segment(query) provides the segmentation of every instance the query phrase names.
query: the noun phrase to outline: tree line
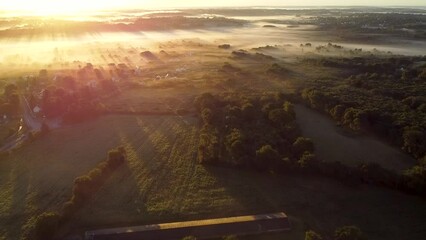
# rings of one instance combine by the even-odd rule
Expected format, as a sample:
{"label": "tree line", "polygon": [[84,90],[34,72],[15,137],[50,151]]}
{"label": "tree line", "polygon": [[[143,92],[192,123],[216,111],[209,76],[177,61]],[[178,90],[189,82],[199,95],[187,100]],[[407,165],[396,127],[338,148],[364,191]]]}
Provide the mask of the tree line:
{"label": "tree line", "polygon": [[114,171],[124,164],[126,160],[126,151],[122,146],[109,151],[106,160],[98,164],[96,168],[93,169],[88,173],[75,179],[71,198],[63,206],[61,213],[51,212],[44,212],[37,217],[34,229],[35,235],[37,239],[44,240],[54,239],[56,236],[60,227],[67,223],[68,220],[73,217],[78,210],[83,207],[86,202],[92,198]]}
{"label": "tree line", "polygon": [[388,170],[375,163],[364,163],[354,167],[345,165],[340,162],[333,162],[323,161],[317,158],[314,153],[314,145],[311,140],[302,136],[295,120],[295,114],[292,103],[285,99],[291,98],[282,94],[271,94],[258,97],[248,97],[243,95],[217,96],[207,93],[198,97],[195,102],[198,110],[201,125],[200,138],[198,149],[198,159],[201,164],[225,166],[273,172],[280,174],[296,174],[319,175],[339,180],[347,185],[354,186],[362,184],[372,184],[402,191],[407,193],[425,196],[426,192],[426,161],[401,174]]}
{"label": "tree line", "polygon": [[4,118],[3,117],[3,115],[10,117],[16,116],[19,112],[20,107],[19,109],[20,99],[18,93],[18,86],[15,84],[12,83],[5,85],[3,93],[0,97],[0,117]]}

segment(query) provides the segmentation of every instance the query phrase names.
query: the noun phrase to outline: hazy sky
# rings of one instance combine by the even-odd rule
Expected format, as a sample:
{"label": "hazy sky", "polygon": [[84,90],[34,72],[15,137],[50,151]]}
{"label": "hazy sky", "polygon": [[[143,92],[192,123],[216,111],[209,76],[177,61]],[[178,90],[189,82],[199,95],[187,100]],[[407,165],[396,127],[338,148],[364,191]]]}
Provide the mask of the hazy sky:
{"label": "hazy sky", "polygon": [[338,0],[215,0],[211,1],[193,0],[178,1],[176,0],[117,0],[113,1],[99,0],[0,0],[0,11],[5,10],[18,10],[44,12],[51,12],[55,9],[61,12],[102,9],[121,8],[161,8],[184,7],[215,7],[238,6],[347,6],[349,5],[354,6],[358,5],[367,6],[395,6],[399,5],[408,6],[426,6],[426,0],[344,0],[346,1]]}
{"label": "hazy sky", "polygon": [[[426,0],[360,0],[344,0],[346,1],[338,0],[259,0],[219,0],[211,1],[189,0],[182,1],[168,0],[147,0],[144,2],[148,2],[153,4],[158,3],[159,5],[188,6],[196,5],[201,6],[227,6],[271,6],[288,6],[290,5],[295,6],[310,5],[308,6],[329,5],[339,6],[344,5],[403,5],[407,6],[409,5],[426,6]],[[144,1],[136,0],[127,0],[136,3],[140,2],[142,5]]]}

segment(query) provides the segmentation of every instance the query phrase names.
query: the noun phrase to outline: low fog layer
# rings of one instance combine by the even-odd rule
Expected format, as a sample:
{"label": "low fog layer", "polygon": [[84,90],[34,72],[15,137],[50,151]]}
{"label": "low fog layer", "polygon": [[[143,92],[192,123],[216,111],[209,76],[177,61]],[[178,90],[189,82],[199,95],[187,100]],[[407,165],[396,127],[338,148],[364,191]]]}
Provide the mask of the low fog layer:
{"label": "low fog layer", "polygon": [[[211,44],[230,43],[236,48],[250,48],[267,45],[279,45],[286,46],[287,50],[293,54],[305,54],[298,46],[304,43],[311,43],[317,46],[331,42],[351,48],[361,48],[367,50],[377,50],[408,55],[421,55],[426,53],[426,47],[423,24],[426,17],[426,11],[419,9],[359,9],[329,10],[270,9],[261,11],[255,10],[212,9],[206,10],[131,12],[110,13],[104,12],[76,19],[49,19],[33,17],[3,17],[0,21],[0,49],[2,53],[0,60],[1,66],[35,66],[39,64],[66,64],[74,61],[91,62],[99,64],[108,64],[110,60],[105,60],[105,56],[112,54],[108,51],[121,45],[139,50],[157,47],[160,42],[164,42],[185,39],[197,39],[201,41],[207,41]],[[408,15],[398,15],[404,12],[414,14]],[[132,57],[121,53],[121,57]]]}

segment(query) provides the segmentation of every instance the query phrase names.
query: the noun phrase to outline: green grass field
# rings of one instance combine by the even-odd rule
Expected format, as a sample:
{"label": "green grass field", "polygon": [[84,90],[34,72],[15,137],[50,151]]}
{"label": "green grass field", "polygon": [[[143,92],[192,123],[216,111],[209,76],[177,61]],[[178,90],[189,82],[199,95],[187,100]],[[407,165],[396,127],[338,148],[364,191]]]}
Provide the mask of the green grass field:
{"label": "green grass field", "polygon": [[426,210],[423,199],[380,188],[362,186],[355,189],[325,178],[297,176],[277,176],[246,171],[202,166],[196,163],[198,128],[196,119],[171,116],[105,116],[89,122],[53,131],[48,135],[16,151],[9,158],[0,160],[0,239],[15,239],[30,238],[28,232],[38,214],[44,211],[60,211],[62,205],[70,198],[73,179],[86,173],[106,157],[107,150],[120,145],[126,146],[128,154],[128,164],[118,169],[94,197],[77,214],[67,227],[74,229],[77,234],[90,229],[207,218],[284,211],[290,216],[294,231],[283,234],[253,237],[247,239],[302,239],[306,229],[329,232],[342,225],[358,225],[372,239],[423,239],[426,235],[423,224],[426,219]]}
{"label": "green grass field", "polygon": [[13,133],[17,131],[19,127],[19,120],[17,119],[13,119],[12,121],[0,125],[0,144],[4,143],[8,137],[9,137],[14,134]]}
{"label": "green grass field", "polygon": [[[29,233],[36,216],[45,211],[60,211],[64,203],[70,199],[74,179],[87,173],[106,158],[108,150],[121,145],[126,148],[128,156],[127,163],[114,172],[104,185],[61,231],[65,232],[72,229],[71,234],[82,234],[87,230],[103,228],[266,213],[282,211],[289,215],[293,230],[287,233],[243,238],[250,240],[304,239],[304,231],[309,229],[330,234],[338,227],[345,225],[358,225],[370,239],[385,240],[426,239],[426,211],[424,199],[382,188],[367,186],[349,187],[335,180],[311,176],[296,175],[280,176],[243,170],[201,166],[196,161],[199,128],[197,119],[187,116],[168,115],[158,116],[136,115],[141,112],[164,113],[187,108],[192,110],[192,97],[207,91],[236,91],[254,93],[277,91],[292,92],[308,79],[325,78],[339,73],[317,68],[312,69],[290,62],[282,66],[291,67],[291,73],[287,76],[273,77],[264,73],[270,62],[231,59],[229,51],[207,57],[181,57],[165,61],[168,67],[153,65],[141,79],[132,79],[138,84],[137,88],[121,88],[121,94],[101,101],[112,112],[119,112],[123,115],[108,115],[83,123],[57,129],[18,150],[0,160],[0,240],[19,239],[34,239]],[[297,121],[312,131],[302,131],[311,134],[317,148],[321,148],[317,155],[326,160],[340,160],[346,164],[358,164],[361,157],[341,158],[347,155],[347,149],[357,149],[388,169],[402,170],[412,165],[385,156],[395,156],[395,149],[380,145],[385,157],[374,158],[378,153],[373,149],[358,146],[357,139],[348,139],[332,132],[336,129],[332,122],[322,126],[312,114],[306,114],[304,121]],[[219,71],[225,61],[242,69],[242,73],[224,73]],[[169,74],[179,80],[175,85],[168,80],[160,81],[154,80],[157,74],[163,76]],[[344,138],[338,151],[330,150],[330,146]],[[178,68],[187,68],[187,72],[170,71]],[[215,53],[217,47],[210,46],[211,54]],[[201,53],[209,54],[204,48]]]}
{"label": "green grass field", "polygon": [[391,146],[369,135],[348,136],[344,133],[352,133],[347,130],[337,127],[335,122],[331,118],[316,111],[300,105],[295,106],[298,124],[301,128],[303,135],[312,139],[316,148],[315,152],[318,157],[325,161],[339,161],[345,164],[356,166],[362,163],[376,163],[385,168],[397,172],[401,172],[415,165],[416,161],[409,155],[394,146]]}

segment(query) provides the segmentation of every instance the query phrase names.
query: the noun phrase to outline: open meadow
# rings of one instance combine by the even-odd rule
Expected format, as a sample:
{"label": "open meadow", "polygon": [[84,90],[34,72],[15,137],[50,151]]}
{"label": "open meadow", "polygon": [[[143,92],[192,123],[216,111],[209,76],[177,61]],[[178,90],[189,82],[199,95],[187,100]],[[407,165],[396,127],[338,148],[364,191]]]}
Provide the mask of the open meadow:
{"label": "open meadow", "polygon": [[[74,229],[77,234],[85,230],[115,226],[122,226],[182,220],[279,211],[284,211],[290,216],[294,230],[286,234],[265,236],[264,239],[302,238],[305,229],[315,229],[328,232],[343,224],[357,224],[372,239],[388,239],[397,235],[399,239],[417,239],[424,235],[422,224],[413,225],[413,221],[423,222],[425,214],[422,199],[389,190],[366,186],[352,187],[322,177],[282,176],[199,165],[196,161],[198,134],[195,118],[186,117],[184,122],[181,118],[172,116],[133,116],[113,115],[58,130],[13,153],[9,158],[1,160],[1,222],[2,228],[1,235],[3,239],[19,239],[25,236],[36,215],[45,211],[58,211],[70,197],[73,179],[87,172],[103,159],[107,150],[118,145],[124,145],[129,156],[126,164],[118,169],[99,191],[76,215],[67,227]],[[390,227],[397,224],[398,228]]]}

